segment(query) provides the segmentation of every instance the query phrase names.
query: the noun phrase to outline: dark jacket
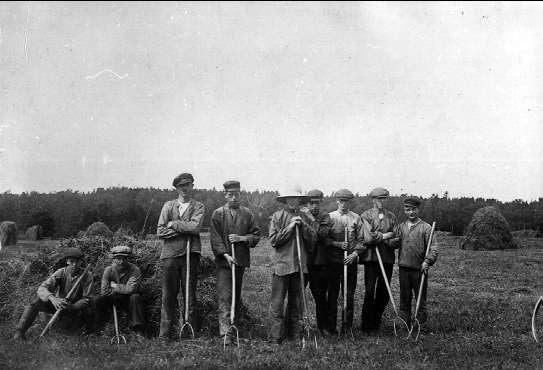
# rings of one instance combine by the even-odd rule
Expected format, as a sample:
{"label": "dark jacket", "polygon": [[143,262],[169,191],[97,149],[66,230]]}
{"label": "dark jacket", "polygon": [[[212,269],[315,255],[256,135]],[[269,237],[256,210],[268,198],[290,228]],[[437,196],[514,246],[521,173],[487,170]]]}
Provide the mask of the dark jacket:
{"label": "dark jacket", "polygon": [[421,220],[420,220],[410,228],[406,220],[396,228],[395,236],[399,239],[400,248],[398,258],[398,266],[411,269],[420,269],[425,259],[429,265],[433,265],[436,261],[438,256],[438,248],[435,237],[435,232],[429,251],[428,256],[425,257],[427,246],[431,231],[431,226],[427,223]]}
{"label": "dark jacket", "polygon": [[394,232],[397,225],[397,221],[396,217],[392,212],[385,210],[383,219],[379,219],[379,213],[377,209],[371,208],[361,214],[361,218],[370,224],[371,232],[365,244],[369,247],[363,251],[361,255],[359,255],[359,263],[370,262],[376,262],[378,261],[375,249],[377,246],[384,264],[395,264],[395,255],[394,246],[390,244],[390,240],[382,240],[382,234],[389,232]]}
{"label": "dark jacket", "polygon": [[313,250],[308,256],[308,265],[325,265],[328,263],[327,250],[330,236],[331,220],[329,214],[323,210],[315,217],[309,210],[305,209],[303,211],[307,214],[313,228],[317,236],[317,237]]}
{"label": "dark jacket", "polygon": [[260,240],[259,229],[254,216],[248,208],[240,206],[237,210],[234,218],[228,205],[226,205],[215,210],[211,216],[210,233],[210,238],[212,250],[215,256],[216,265],[223,267],[228,268],[228,263],[224,257],[225,252],[232,256],[232,251],[231,244],[228,239],[228,234],[236,234],[242,236],[247,236],[248,242],[239,242],[235,244],[235,257],[238,264],[243,267],[250,267],[250,249],[256,246]]}

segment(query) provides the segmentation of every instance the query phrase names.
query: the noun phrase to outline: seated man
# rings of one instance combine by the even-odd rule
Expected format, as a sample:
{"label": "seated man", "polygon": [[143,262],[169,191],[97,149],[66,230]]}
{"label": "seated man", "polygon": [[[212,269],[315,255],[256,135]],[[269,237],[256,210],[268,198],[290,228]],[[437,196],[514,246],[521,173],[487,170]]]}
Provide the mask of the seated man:
{"label": "seated man", "polygon": [[94,330],[103,324],[103,319],[107,311],[114,305],[119,309],[126,310],[129,314],[130,325],[131,329],[142,335],[144,328],[144,315],[142,298],[139,293],[141,276],[140,268],[126,260],[133,254],[129,246],[117,246],[112,248],[111,252],[112,258],[112,265],[107,267],[104,271],[101,283],[101,296],[93,297],[92,302],[95,316],[94,325]]}
{"label": "seated man", "polygon": [[89,296],[92,286],[92,275],[88,270],[68,299],[66,297],[83,272],[83,254],[81,250],[77,248],[67,248],[63,254],[63,258],[66,258],[67,267],[59,269],[40,285],[37,291],[38,297],[32,301],[30,305],[26,307],[16,328],[14,339],[19,340],[26,340],[25,334],[27,330],[33,323],[38,313],[42,312],[55,313],[58,309],[63,311],[58,319],[71,322],[77,322],[76,318],[81,318],[86,315],[89,305]]}

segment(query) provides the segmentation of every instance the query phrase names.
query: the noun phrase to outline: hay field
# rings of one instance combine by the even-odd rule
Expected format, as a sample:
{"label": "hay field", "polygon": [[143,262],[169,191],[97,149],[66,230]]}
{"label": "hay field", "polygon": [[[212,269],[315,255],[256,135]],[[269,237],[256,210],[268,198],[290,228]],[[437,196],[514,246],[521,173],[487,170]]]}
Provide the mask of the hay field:
{"label": "hay field", "polygon": [[[10,340],[14,322],[0,322],[0,368],[67,369],[108,368],[122,369],[135,368],[156,369],[169,368],[289,368],[341,368],[345,369],[374,368],[418,369],[423,368],[537,368],[542,366],[543,348],[534,342],[530,333],[530,319],[532,307],[539,295],[543,294],[542,266],[543,252],[543,239],[522,239],[519,250],[493,251],[468,251],[459,249],[459,239],[455,237],[440,237],[440,257],[436,266],[431,270],[428,301],[430,330],[416,343],[395,338],[392,333],[392,326],[388,320],[379,336],[364,336],[355,331],[355,340],[319,340],[319,350],[311,349],[302,351],[297,342],[287,342],[278,347],[269,346],[265,340],[267,309],[270,296],[270,262],[271,248],[265,240],[254,250],[251,269],[245,274],[243,298],[251,313],[260,319],[260,326],[253,331],[257,335],[249,340],[247,333],[239,332],[244,339],[240,350],[224,352],[218,338],[199,337],[195,340],[166,345],[154,340],[134,341],[128,336],[129,344],[118,349],[109,345],[109,337],[68,337],[54,334],[41,343],[15,343]],[[363,271],[359,267],[359,281],[355,301],[355,327],[359,326],[363,291]],[[393,277],[393,290],[398,304],[398,276],[396,270]],[[208,238],[204,236],[204,254],[211,255]],[[314,311],[313,301],[310,297],[310,311]],[[385,314],[390,317],[390,308]]]}

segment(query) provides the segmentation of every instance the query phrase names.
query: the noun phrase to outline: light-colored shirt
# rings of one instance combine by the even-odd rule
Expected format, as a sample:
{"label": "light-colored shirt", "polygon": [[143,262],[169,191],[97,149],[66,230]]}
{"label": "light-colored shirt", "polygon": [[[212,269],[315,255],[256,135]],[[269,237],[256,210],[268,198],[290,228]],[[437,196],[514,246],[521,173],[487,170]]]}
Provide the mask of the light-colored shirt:
{"label": "light-colored shirt", "polygon": [[411,225],[406,220],[397,227],[395,233],[396,237],[400,239],[401,243],[398,258],[398,266],[411,269],[420,269],[425,260],[429,265],[433,265],[436,261],[438,256],[438,245],[437,245],[435,233],[429,250],[428,256],[426,256],[426,250],[431,231],[431,226],[427,223],[421,220]]}
{"label": "light-colored shirt", "polygon": [[[328,248],[329,257],[332,262],[339,263],[343,263],[344,255],[344,250],[339,247],[334,245],[333,241],[338,242],[344,242],[346,234],[350,247],[348,253],[356,251],[359,256],[365,248],[364,245],[365,238],[368,238],[369,230],[369,225],[361,219],[359,215],[351,211],[344,213],[337,210],[330,213],[329,214],[331,222],[330,233],[330,240]],[[345,229],[347,227],[347,235]]]}
{"label": "light-colored shirt", "polygon": [[[199,234],[204,220],[205,208],[202,203],[192,199],[188,202],[188,206],[183,214],[179,214],[179,209],[180,203],[178,199],[165,202],[158,221],[157,234],[164,242],[160,259],[179,257],[185,255],[187,242],[190,240],[190,253],[201,253],[201,242]],[[170,221],[172,221],[170,228],[168,225]]]}
{"label": "light-colored shirt", "polygon": [[[361,218],[366,221],[367,221],[370,226],[370,230],[374,232],[377,231],[383,234],[389,232],[394,232],[397,222],[396,216],[391,212],[387,210],[383,210],[383,213],[379,213],[379,210],[375,208],[371,208],[361,214]],[[368,243],[367,241],[368,246],[373,246],[366,249],[359,257],[360,262],[376,262],[378,261],[374,246],[378,247],[383,263],[394,264],[395,260],[395,251],[389,240],[376,240],[370,232]]]}

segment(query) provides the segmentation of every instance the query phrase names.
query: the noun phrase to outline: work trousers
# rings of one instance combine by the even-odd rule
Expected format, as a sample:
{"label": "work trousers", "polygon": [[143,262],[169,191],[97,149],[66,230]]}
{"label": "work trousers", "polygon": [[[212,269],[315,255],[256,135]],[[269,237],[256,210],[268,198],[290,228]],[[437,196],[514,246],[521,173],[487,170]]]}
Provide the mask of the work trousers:
{"label": "work trousers", "polygon": [[107,311],[115,305],[117,309],[117,314],[121,310],[128,312],[130,329],[142,330],[144,325],[144,314],[143,301],[141,295],[137,293],[128,295],[126,294],[115,294],[93,297],[91,301],[91,306],[93,307],[94,315],[94,329],[96,329],[104,323]]}
{"label": "work trousers", "polygon": [[[162,298],[161,317],[159,337],[167,337],[172,338],[172,331],[175,326],[179,324],[179,320],[184,323],[185,316],[185,311],[184,306],[188,304],[189,308],[188,323],[194,322],[194,318],[195,306],[197,302],[196,294],[197,276],[199,271],[200,257],[200,253],[190,253],[189,289],[188,302],[185,302],[186,270],[186,255],[172,258],[167,258],[162,260]],[[183,297],[183,307],[180,307],[178,300],[178,295],[181,287]]]}
{"label": "work trousers", "polygon": [[[361,326],[362,330],[376,330],[380,326],[383,313],[389,301],[389,297],[385,282],[378,262],[366,262],[364,265],[364,279],[365,289],[361,320]],[[393,271],[393,264],[383,263],[383,265],[388,282],[390,283]]]}
{"label": "work trousers", "polygon": [[316,310],[316,318],[317,326],[320,331],[324,330],[328,330],[327,308],[328,306],[328,272],[327,265],[308,265],[309,275],[309,285],[315,302]]}
{"label": "work trousers", "polygon": [[[338,297],[341,291],[343,301],[343,289],[340,290],[340,286],[343,287],[343,270],[344,265],[340,263],[330,263],[328,267],[328,306],[327,310],[328,322],[328,330],[332,332],[337,332],[337,313]],[[347,266],[347,303],[346,312],[342,312],[342,333],[352,328],[354,308],[354,298],[357,282],[357,273],[358,269],[356,261]]]}
{"label": "work trousers", "polygon": [[[405,320],[409,326],[411,323],[411,304],[414,295],[415,298],[415,305],[419,292],[421,280],[423,273],[421,272],[423,271],[399,267],[400,296],[400,317]],[[422,291],[422,296],[417,319],[422,326],[427,320],[426,300],[427,294],[428,275],[427,275]]]}
{"label": "work trousers", "polygon": [[[285,336],[289,339],[295,339],[301,335],[302,301],[301,293],[303,295],[299,272],[295,272],[287,275],[279,276],[274,274],[272,277],[272,290],[270,312],[270,339],[277,341],[282,340]],[[285,317],[284,310],[284,301],[288,293],[288,298]],[[307,276],[303,278],[306,280]]]}
{"label": "work trousers", "polygon": [[[219,302],[218,304],[219,314],[219,332],[221,336],[231,333],[231,316],[232,294],[232,269],[219,266],[217,268],[217,290]],[[235,320],[238,316],[240,304],[242,281],[245,269],[244,267],[236,266],[235,271],[236,276],[235,299],[235,308],[234,315]]]}
{"label": "work trousers", "polygon": [[[39,298],[35,298],[29,306],[26,306],[18,324],[17,324],[16,329],[24,333],[34,322],[39,312],[44,312],[53,314],[57,311],[50,301],[43,301]],[[63,327],[67,329],[76,329],[86,323],[89,315],[88,306],[80,307],[76,305],[72,305],[70,310],[62,310],[57,321],[58,322],[64,322]]]}

